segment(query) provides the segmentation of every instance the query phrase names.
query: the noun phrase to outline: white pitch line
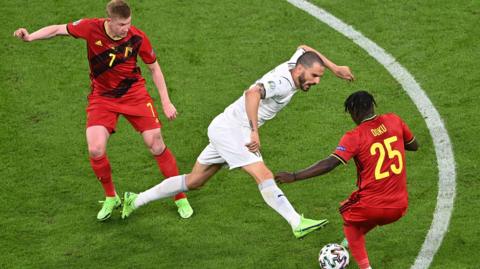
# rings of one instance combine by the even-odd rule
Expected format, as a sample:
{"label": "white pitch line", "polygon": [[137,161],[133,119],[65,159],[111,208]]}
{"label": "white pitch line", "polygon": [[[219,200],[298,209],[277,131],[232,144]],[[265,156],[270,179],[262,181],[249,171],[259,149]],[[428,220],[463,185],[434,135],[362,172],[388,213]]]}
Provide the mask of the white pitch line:
{"label": "white pitch line", "polygon": [[425,269],[429,267],[435,255],[441,244],[449,225],[454,203],[456,183],[456,176],[454,156],[449,136],[441,118],[438,112],[428,97],[414,78],[395,58],[375,43],[350,26],[326,11],[304,0],[286,0],[290,3],[298,8],[303,10],[331,27],[353,41],[386,68],[395,79],[400,83],[420,112],[425,120],[433,141],[435,149],[439,174],[437,202],[432,223],[421,249],[411,269]]}

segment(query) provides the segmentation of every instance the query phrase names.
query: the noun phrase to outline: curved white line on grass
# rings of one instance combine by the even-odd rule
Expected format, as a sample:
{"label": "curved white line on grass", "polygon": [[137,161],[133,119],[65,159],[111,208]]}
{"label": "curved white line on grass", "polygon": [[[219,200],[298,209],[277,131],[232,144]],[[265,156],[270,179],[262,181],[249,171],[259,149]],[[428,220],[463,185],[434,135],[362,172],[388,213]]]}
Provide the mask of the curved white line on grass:
{"label": "curved white line on grass", "polygon": [[418,255],[411,269],[418,269],[429,268],[434,256],[441,244],[448,227],[454,204],[456,179],[455,163],[451,143],[449,137],[442,120],[437,110],[411,74],[390,55],[375,43],[334,16],[322,9],[306,1],[300,0],[286,0],[291,4],[315,17],[350,39],[366,51],[389,71],[392,76],[399,82],[417,107],[424,118],[433,140],[438,164],[439,176],[437,202],[432,223],[429,231]]}

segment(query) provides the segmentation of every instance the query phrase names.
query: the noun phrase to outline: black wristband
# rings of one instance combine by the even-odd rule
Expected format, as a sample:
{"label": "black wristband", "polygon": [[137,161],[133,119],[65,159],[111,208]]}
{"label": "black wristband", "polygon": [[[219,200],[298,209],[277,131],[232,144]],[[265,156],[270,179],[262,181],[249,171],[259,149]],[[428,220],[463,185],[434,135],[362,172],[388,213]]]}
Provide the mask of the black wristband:
{"label": "black wristband", "polygon": [[297,180],[296,175],[296,173],[294,172],[292,172],[294,180],[295,182]]}

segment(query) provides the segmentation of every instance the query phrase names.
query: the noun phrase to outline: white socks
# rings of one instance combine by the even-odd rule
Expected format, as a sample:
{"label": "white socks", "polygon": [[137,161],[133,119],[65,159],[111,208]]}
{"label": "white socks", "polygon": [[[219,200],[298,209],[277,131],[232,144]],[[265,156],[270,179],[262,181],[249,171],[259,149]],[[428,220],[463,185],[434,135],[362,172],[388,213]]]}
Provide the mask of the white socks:
{"label": "white socks", "polygon": [[[295,210],[283,193],[278,187],[273,179],[269,179],[264,181],[258,185],[260,191],[266,203],[271,207],[285,219],[286,219],[294,230],[300,223],[301,217]],[[178,193],[188,191],[186,184],[186,175],[179,175],[166,179],[155,186],[139,194],[134,203],[135,209],[152,201],[173,196]]]}
{"label": "white socks", "polygon": [[300,223],[300,216],[295,210],[283,193],[278,187],[273,179],[269,179],[264,181],[258,185],[260,191],[266,203],[271,207],[285,219],[287,220],[294,230]]}
{"label": "white socks", "polygon": [[168,178],[163,181],[155,186],[143,192],[138,194],[138,196],[134,202],[135,209],[152,201],[164,198],[171,197],[181,192],[188,191],[185,180],[186,175],[181,175]]}

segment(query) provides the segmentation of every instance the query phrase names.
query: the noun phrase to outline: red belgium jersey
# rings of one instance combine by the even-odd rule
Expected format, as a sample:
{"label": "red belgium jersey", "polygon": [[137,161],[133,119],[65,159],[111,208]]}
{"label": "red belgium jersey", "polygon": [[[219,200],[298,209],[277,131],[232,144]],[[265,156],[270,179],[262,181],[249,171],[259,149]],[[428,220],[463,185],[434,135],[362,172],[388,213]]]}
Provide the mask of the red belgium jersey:
{"label": "red belgium jersey", "polygon": [[133,26],[130,27],[126,37],[119,40],[114,40],[107,35],[105,28],[105,18],[83,19],[67,24],[67,30],[72,37],[85,39],[87,44],[88,56],[90,71],[91,86],[92,90],[89,96],[90,107],[98,103],[116,108],[121,108],[128,111],[122,111],[122,109],[114,109],[129,114],[136,114],[129,110],[130,104],[133,108],[140,103],[151,102],[151,98],[145,88],[145,79],[142,77],[140,69],[137,65],[137,56],[138,54],[147,65],[156,62],[156,56],[150,42],[144,33]]}
{"label": "red belgium jersey", "polygon": [[354,129],[346,133],[341,139],[338,146],[332,155],[336,157],[345,164],[353,157],[357,168],[357,186],[358,188],[342,206],[340,209],[341,213],[353,204],[367,207],[384,208],[406,208],[408,205],[408,196],[406,182],[406,165],[404,144],[413,143],[414,137],[409,128],[400,117],[393,113],[373,117],[364,121]]}

